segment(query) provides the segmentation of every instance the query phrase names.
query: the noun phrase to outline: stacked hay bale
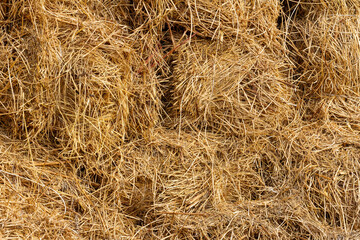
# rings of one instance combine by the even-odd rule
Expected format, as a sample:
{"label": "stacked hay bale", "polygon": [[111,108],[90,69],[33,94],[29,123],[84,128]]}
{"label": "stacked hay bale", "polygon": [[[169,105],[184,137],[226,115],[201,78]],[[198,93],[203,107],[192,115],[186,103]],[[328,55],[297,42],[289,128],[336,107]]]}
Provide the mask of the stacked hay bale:
{"label": "stacked hay bale", "polygon": [[111,171],[100,170],[101,166],[91,168],[84,162],[82,166],[73,163],[69,164],[58,156],[56,149],[44,147],[38,144],[33,143],[29,146],[28,141],[13,140],[0,131],[0,153],[2,157],[0,167],[0,213],[3,217],[0,232],[0,237],[6,239],[15,238],[54,239],[58,238],[71,239],[105,238],[132,237],[136,230],[134,226],[134,217],[124,216],[123,201],[127,199],[127,193],[131,192],[132,186],[121,174],[121,168],[116,168]]}
{"label": "stacked hay bale", "polygon": [[141,30],[147,30],[147,36],[152,39],[157,38],[162,47],[158,52],[158,62],[162,62],[162,71],[166,67],[168,71],[162,85],[164,96],[163,105],[170,120],[170,127],[178,126],[182,129],[188,128],[209,129],[213,127],[212,131],[235,133],[244,133],[244,121],[251,120],[257,121],[258,129],[265,128],[266,123],[259,119],[272,118],[282,112],[282,118],[290,117],[286,113],[291,103],[292,87],[288,80],[288,76],[292,66],[286,55],[286,50],[280,37],[281,33],[277,27],[277,22],[280,12],[280,5],[278,1],[249,1],[245,2],[231,1],[179,1],[175,3],[171,1],[152,1],[141,0],[133,2],[136,8],[134,24]]}
{"label": "stacked hay bale", "polygon": [[306,2],[292,6],[295,18],[289,25],[289,38],[292,42],[291,46],[294,58],[297,65],[297,79],[302,89],[303,98],[308,101],[312,110],[307,112],[306,118],[315,118],[332,119],[343,125],[347,120],[351,127],[350,131],[354,130],[358,131],[359,117],[357,113],[359,109],[360,85],[360,73],[359,56],[360,52],[359,31],[359,13],[360,3],[357,1],[324,1]]}
{"label": "stacked hay bale", "polygon": [[[282,212],[275,209],[284,203],[275,201],[282,189],[290,187],[290,174],[283,155],[287,150],[287,143],[283,143],[280,131],[291,121],[292,86],[288,75],[292,66],[286,55],[280,32],[277,28],[277,18],[280,13],[279,1],[250,1],[243,3],[236,1],[179,1],[174,4],[170,1],[136,1],[137,19],[144,19],[141,26],[149,30],[151,36],[156,36],[165,43],[162,48],[168,50],[162,56],[169,56],[167,60],[171,74],[164,79],[163,87],[167,93],[164,103],[168,119],[164,124],[165,128],[149,145],[143,144],[146,148],[139,148],[141,155],[132,158],[140,165],[141,159],[150,159],[142,164],[148,166],[145,171],[138,175],[137,189],[151,189],[136,197],[138,204],[134,203],[129,208],[131,212],[138,212],[146,228],[140,228],[137,237],[144,238],[174,236],[182,238],[226,238],[247,236],[257,238],[286,238],[293,236],[292,229],[298,229],[300,237],[310,233],[306,230],[316,224],[303,224],[290,219],[286,227],[276,228],[284,218],[278,214],[292,215],[293,207],[285,208]],[[248,209],[255,212],[257,216],[248,216]],[[297,213],[296,218],[310,213]],[[289,193],[285,191],[281,196],[287,198]],[[264,213],[273,215],[270,221]],[[179,129],[175,131],[169,130],[175,127]],[[149,162],[157,167],[150,167]]]}
{"label": "stacked hay bale", "polygon": [[12,22],[4,25],[7,29],[2,38],[2,49],[6,55],[2,56],[3,60],[1,75],[3,87],[0,97],[3,103],[1,107],[2,115],[6,117],[12,131],[11,135],[62,148],[65,155],[81,155],[86,153],[103,155],[105,151],[109,151],[126,139],[145,137],[157,122],[160,105],[157,79],[154,71],[144,64],[141,47],[135,37],[130,35],[129,28],[122,21],[123,10],[121,2],[115,7],[110,2],[107,6],[96,1],[85,3],[75,2],[29,1],[31,2],[17,1],[21,5],[13,4],[8,11],[8,20]]}
{"label": "stacked hay bale", "polygon": [[[360,224],[358,214],[360,165],[356,113],[358,67],[354,53],[358,48],[356,34],[348,35],[343,31],[358,32],[356,22],[347,18],[356,12],[357,1],[330,1],[306,2],[252,0],[248,1],[216,0],[57,1],[13,0],[0,5],[0,62],[0,124],[4,131],[0,133],[0,153],[3,158],[0,168],[0,214],[7,217],[1,222],[0,237],[45,238],[156,239],[174,238],[189,239],[300,239],[357,238]],[[281,3],[289,8],[281,16]],[[298,75],[292,76],[294,63]],[[347,19],[340,20],[340,11]]]}
{"label": "stacked hay bale", "polygon": [[[294,80],[299,87],[296,95],[297,99],[298,119],[302,122],[294,132],[298,134],[293,143],[291,152],[295,155],[300,154],[298,164],[302,164],[304,173],[299,173],[299,182],[294,183],[300,191],[304,202],[303,207],[314,214],[316,222],[322,225],[325,236],[331,236],[357,238],[352,235],[358,231],[359,219],[353,213],[357,208],[358,197],[355,189],[359,189],[359,185],[353,177],[358,175],[358,156],[359,146],[355,143],[359,140],[359,117],[358,113],[360,96],[359,81],[360,74],[359,55],[360,44],[359,39],[359,17],[360,1],[302,1],[292,5],[289,12],[291,16],[284,27],[286,31],[293,61],[296,65]],[[306,170],[306,165],[312,165],[312,169]],[[346,182],[350,185],[342,184]]]}
{"label": "stacked hay bale", "polygon": [[254,126],[258,130],[267,128],[282,118],[286,119],[291,102],[291,87],[286,75],[286,70],[289,66],[284,58],[279,58],[254,39],[250,44],[244,38],[242,43],[220,43],[207,40],[199,40],[194,38],[190,44],[181,48],[176,57],[174,63],[173,113],[178,120],[178,126],[182,127],[203,129],[222,134],[228,134],[243,135]]}
{"label": "stacked hay bale", "polygon": [[89,1],[9,1],[1,4],[0,73],[0,123],[5,135],[11,139],[9,144],[1,142],[1,153],[4,158],[1,164],[1,215],[10,217],[4,222],[0,235],[6,238],[46,238],[53,239],[62,236],[66,239],[91,238],[116,238],[120,236],[132,236],[135,231],[133,222],[122,215],[122,201],[126,201],[133,188],[129,175],[123,177],[120,163],[124,157],[117,150],[121,144],[136,139],[148,137],[159,119],[160,105],[160,93],[156,72],[145,63],[147,57],[143,52],[144,44],[139,36],[132,35],[130,27],[126,25],[130,17],[127,1],[105,2]]}
{"label": "stacked hay bale", "polygon": [[245,3],[226,1],[211,2],[207,1],[191,1],[180,6],[179,14],[173,22],[189,32],[185,37],[173,36],[173,41],[182,44],[173,56],[173,75],[169,82],[171,93],[172,106],[169,115],[176,121],[172,123],[181,129],[206,129],[215,133],[241,135],[256,129],[248,129],[254,127],[258,130],[268,128],[271,121],[279,121],[279,117],[287,119],[292,95],[292,87],[287,78],[291,68],[291,64],[286,57],[286,50],[283,46],[276,23],[280,10],[278,1],[252,1]]}

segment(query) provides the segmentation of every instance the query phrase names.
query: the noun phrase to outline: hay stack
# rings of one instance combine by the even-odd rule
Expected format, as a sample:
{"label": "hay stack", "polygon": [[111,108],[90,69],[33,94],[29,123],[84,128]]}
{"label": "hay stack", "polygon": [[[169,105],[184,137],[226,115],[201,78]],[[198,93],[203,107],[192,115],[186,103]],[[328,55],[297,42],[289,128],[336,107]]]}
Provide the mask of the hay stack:
{"label": "hay stack", "polygon": [[[101,171],[100,166],[92,168],[84,163],[70,163],[58,157],[60,151],[53,148],[46,148],[32,142],[30,146],[26,141],[12,140],[1,131],[0,136],[0,152],[1,156],[0,175],[0,205],[1,223],[0,236],[5,239],[14,238],[55,239],[59,238],[70,239],[108,239],[121,237],[132,237],[136,230],[134,223],[135,216],[124,216],[124,203],[129,198],[127,194],[131,193],[132,187],[131,179],[125,178],[120,173],[121,167]],[[113,153],[114,161],[118,159]]]}
{"label": "hay stack", "polygon": [[244,40],[243,45],[222,44],[194,38],[189,45],[184,45],[177,54],[174,61],[173,90],[173,109],[175,116],[179,119],[178,125],[189,128],[208,129],[213,132],[224,134],[230,133],[243,135],[253,124],[257,130],[267,128],[271,121],[279,121],[280,113],[285,119],[291,103],[292,89],[286,77],[286,72],[290,66],[284,58],[280,58],[255,41],[248,43]]}
{"label": "hay stack", "polygon": [[357,1],[316,1],[298,4],[293,7],[294,18],[288,27],[289,31],[290,46],[293,50],[293,58],[297,65],[296,71],[297,77],[303,96],[299,97],[307,101],[310,108],[313,110],[308,112],[314,118],[331,119],[340,123],[347,119],[352,124],[358,125],[359,119],[357,112],[359,110],[358,103],[360,95],[360,74],[359,57],[360,53],[359,30],[359,13],[360,3]]}
{"label": "hay stack", "polygon": [[139,227],[136,237],[142,238],[176,236],[186,238],[194,237],[213,238],[244,236],[251,238],[278,239],[299,238],[309,236],[319,239],[326,239],[332,237],[357,237],[360,218],[356,216],[359,184],[356,179],[359,175],[360,167],[357,158],[360,149],[352,144],[343,149],[346,139],[340,139],[341,135],[333,135],[326,126],[305,123],[297,119],[298,126],[290,126],[273,133],[273,137],[261,136],[251,142],[243,138],[222,137],[218,134],[212,134],[208,132],[182,133],[179,138],[177,131],[158,132],[154,140],[150,145],[143,142],[142,147],[133,148],[128,156],[137,172],[134,182],[136,189],[133,196],[136,200],[125,210],[142,219],[141,225],[147,227]]}
{"label": "hay stack", "polygon": [[256,35],[261,35],[259,39],[271,38],[273,33],[277,31],[276,24],[277,19],[280,13],[280,5],[278,1],[273,0],[269,1],[253,0],[244,2],[219,0],[215,1],[203,0],[197,1],[193,0],[187,1],[180,0],[176,1],[164,0],[158,0],[154,1],[148,0],[135,0],[133,3],[135,11],[135,16],[132,23],[136,26],[141,26],[155,34],[161,35],[161,32],[168,27],[174,28],[173,31],[188,31],[195,32],[201,36],[206,38],[226,40],[232,39],[236,39],[241,36]]}
{"label": "hay stack", "polygon": [[307,20],[297,21],[295,26],[301,39],[298,43],[299,53],[303,62],[301,63],[302,69],[297,70],[302,73],[302,80],[309,89],[307,91],[317,96],[326,95],[338,95],[349,94],[359,92],[359,83],[355,80],[359,79],[359,68],[358,64],[359,46],[359,42],[356,36],[359,29],[358,17],[349,10],[341,12],[329,11],[318,11],[314,14],[315,9],[311,9],[308,16],[304,19],[313,19]]}
{"label": "hay stack", "polygon": [[349,14],[356,14],[357,1],[282,2],[284,9],[281,19],[279,1],[211,1],[207,0],[63,1],[13,0],[0,4],[0,145],[0,216],[0,238],[134,239],[355,239],[360,237],[359,196],[359,141],[358,66],[355,57],[357,49],[357,22],[349,19]]}
{"label": "hay stack", "polygon": [[4,23],[8,31],[2,35],[1,47],[3,52],[2,59],[1,79],[2,89],[0,97],[3,103],[0,110],[3,116],[10,125],[11,135],[62,148],[65,154],[78,155],[85,153],[96,153],[101,155],[126,139],[144,137],[157,122],[160,107],[158,82],[154,71],[144,64],[141,48],[136,36],[130,35],[129,28],[120,21],[124,10],[119,2],[116,6],[109,2],[107,6],[96,1],[86,3],[63,1],[56,2],[48,1],[18,1],[10,7],[6,15],[11,23]]}
{"label": "hay stack", "polygon": [[162,87],[164,95],[163,102],[166,111],[165,118],[170,117],[173,126],[203,129],[207,128],[213,131],[241,134],[245,131],[250,131],[248,123],[253,120],[258,129],[269,128],[258,118],[280,116],[276,113],[289,111],[280,108],[288,108],[291,100],[291,85],[286,78],[292,67],[286,56],[286,52],[277,27],[277,19],[280,14],[280,5],[278,1],[249,1],[245,3],[234,1],[141,1],[134,1],[135,11],[132,26],[154,46],[158,43],[161,47],[148,50],[150,58],[162,73]]}

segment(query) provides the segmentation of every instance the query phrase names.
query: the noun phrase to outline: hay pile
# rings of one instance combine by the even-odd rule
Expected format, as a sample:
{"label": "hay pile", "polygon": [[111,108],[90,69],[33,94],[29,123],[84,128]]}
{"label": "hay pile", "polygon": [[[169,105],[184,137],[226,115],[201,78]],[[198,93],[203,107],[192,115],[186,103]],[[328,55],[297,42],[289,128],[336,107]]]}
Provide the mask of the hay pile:
{"label": "hay pile", "polygon": [[[292,96],[291,84],[286,77],[287,68],[286,59],[276,57],[276,54],[267,51],[266,47],[255,41],[248,43],[244,42],[240,45],[232,45],[213,43],[207,40],[193,40],[189,45],[180,49],[174,60],[173,82],[173,103],[172,110],[174,115],[175,123],[179,124],[179,128],[186,127],[192,129],[203,129],[221,134],[242,135],[254,128],[260,130],[272,126],[282,118],[285,120],[288,114]],[[257,124],[252,125],[253,121]]]}
{"label": "hay pile", "polygon": [[312,108],[317,110],[317,115],[321,117],[329,116],[333,120],[338,120],[342,121],[350,117],[352,122],[358,120],[357,116],[359,91],[359,54],[360,48],[358,31],[359,29],[359,23],[358,14],[360,3],[356,1],[347,1],[343,3],[338,1],[330,2],[322,2],[320,1],[316,4],[310,4],[306,3],[299,5],[293,7],[293,11],[296,16],[296,21],[292,19],[289,29],[289,37],[291,40],[297,64],[296,71],[300,86],[305,94],[301,98],[310,101],[317,101]]}
{"label": "hay pile", "polygon": [[356,239],[360,237],[359,196],[360,163],[359,82],[359,17],[360,1],[231,1],[185,0],[61,1],[10,0],[0,3],[0,154],[0,238],[90,239]]}

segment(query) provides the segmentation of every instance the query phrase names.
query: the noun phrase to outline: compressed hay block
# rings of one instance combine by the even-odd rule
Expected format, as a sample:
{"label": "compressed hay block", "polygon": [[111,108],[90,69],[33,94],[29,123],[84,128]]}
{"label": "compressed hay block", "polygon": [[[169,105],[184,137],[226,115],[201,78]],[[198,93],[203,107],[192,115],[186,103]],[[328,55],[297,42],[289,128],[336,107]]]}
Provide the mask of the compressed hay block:
{"label": "compressed hay block", "polygon": [[248,34],[259,36],[259,39],[270,40],[275,32],[278,32],[277,25],[277,19],[280,13],[280,5],[279,1],[273,0],[269,1],[257,0],[246,1],[220,0],[213,1],[207,0],[192,0],[188,1],[180,0],[173,1],[167,0],[136,0],[133,1],[135,16],[132,21],[132,25],[138,28],[138,30],[145,30],[155,35],[161,36],[164,29],[171,28],[175,31],[179,30],[184,31],[190,31],[197,34],[202,37],[220,40],[231,39],[237,39],[248,36]]}
{"label": "compressed hay block", "polygon": [[271,32],[276,31],[276,20],[279,15],[280,5],[278,1],[261,1],[257,0],[247,1],[236,1],[218,0],[216,1],[202,0],[200,1],[192,1],[180,2],[179,7],[178,18],[174,21],[185,28],[198,33],[204,37],[208,37],[212,39],[222,39],[245,37],[247,34],[258,35],[256,34],[267,35]]}
{"label": "compressed hay block", "polygon": [[177,53],[174,61],[173,94],[173,113],[178,125],[187,126],[194,126],[201,129],[207,128],[215,132],[242,134],[255,123],[257,129],[266,128],[265,126],[278,118],[286,117],[291,101],[292,91],[287,81],[285,71],[288,66],[284,59],[269,52],[259,44],[246,45],[245,41],[243,46],[230,44],[220,44],[208,40],[198,39],[193,39],[190,44],[183,46]]}
{"label": "compressed hay block", "polygon": [[289,31],[289,45],[292,50],[292,58],[295,65],[296,81],[300,87],[299,98],[306,100],[301,102],[305,103],[306,115],[306,119],[321,119],[334,120],[342,124],[347,124],[352,130],[358,130],[360,121],[358,115],[360,95],[360,69],[359,60],[360,50],[359,33],[360,29],[359,20],[359,14],[356,9],[360,9],[360,1],[314,1],[310,2],[303,2],[297,5],[297,12],[288,27]]}
{"label": "compressed hay block", "polygon": [[359,24],[356,16],[349,16],[333,15],[329,13],[322,13],[314,21],[304,20],[297,21],[294,25],[296,32],[294,32],[292,41],[295,42],[298,49],[298,53],[297,57],[301,57],[298,63],[298,73],[301,74],[300,81],[305,83],[308,88],[306,93],[312,93],[318,96],[325,94],[342,94],[359,93],[360,67],[358,63],[358,58],[360,51],[360,44],[356,36],[359,31]]}
{"label": "compressed hay block", "polygon": [[157,122],[160,105],[157,77],[152,69],[145,65],[137,37],[130,34],[127,26],[123,25],[116,16],[117,11],[109,12],[112,8],[92,9],[90,3],[63,1],[32,1],[21,2],[23,10],[19,9],[1,39],[1,49],[9,54],[1,56],[2,64],[0,76],[3,88],[0,94],[2,115],[11,127],[12,135],[17,137],[24,138],[63,148],[66,154],[101,153],[117,146],[121,142],[127,139],[146,137]]}
{"label": "compressed hay block", "polygon": [[[134,236],[135,230],[133,220],[124,216],[121,199],[125,197],[128,192],[123,192],[124,185],[130,184],[122,179],[120,175],[113,172],[104,172],[101,180],[99,176],[94,177],[92,169],[83,167],[89,172],[80,178],[78,171],[86,171],[82,169],[76,169],[76,164],[67,164],[55,154],[57,149],[45,147],[32,142],[30,147],[27,140],[16,140],[9,138],[0,128],[0,152],[1,156],[0,175],[0,213],[3,218],[0,230],[0,236],[6,239],[13,238],[56,239],[60,237],[67,239],[85,239],[89,238],[102,239],[108,239],[112,236]],[[99,187],[99,181],[103,186]],[[127,189],[133,189],[128,185]],[[113,175],[110,180],[109,175]],[[31,148],[31,154],[28,153]],[[97,169],[98,173],[102,171]]]}

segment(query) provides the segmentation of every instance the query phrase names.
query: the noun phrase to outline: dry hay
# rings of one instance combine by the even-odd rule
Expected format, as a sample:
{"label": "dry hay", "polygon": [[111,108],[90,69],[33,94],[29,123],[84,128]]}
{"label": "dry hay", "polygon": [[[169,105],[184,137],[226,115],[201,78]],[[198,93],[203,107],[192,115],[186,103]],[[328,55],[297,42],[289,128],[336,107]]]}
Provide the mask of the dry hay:
{"label": "dry hay", "polygon": [[192,0],[188,1],[180,0],[160,0],[156,1],[146,0],[134,0],[134,17],[132,22],[134,26],[141,26],[156,35],[161,35],[164,28],[169,27],[186,31],[196,32],[200,36],[207,38],[233,41],[239,37],[249,36],[251,34],[258,37],[262,40],[270,40],[271,36],[274,32],[278,32],[276,25],[277,18],[280,13],[280,5],[278,1],[273,0],[269,1],[253,0],[244,2],[229,0],[231,1],[221,0],[212,1],[206,0]]}
{"label": "dry hay", "polygon": [[159,0],[155,1],[147,0],[135,0],[133,3],[133,10],[129,12],[132,16],[129,24],[141,37],[145,42],[149,43],[145,52],[149,52],[148,62],[154,67],[160,65],[164,76],[168,71],[168,67],[171,67],[171,59],[172,53],[178,49],[185,42],[177,42],[177,35],[187,35],[187,39],[182,39],[186,42],[190,42],[193,36],[197,36],[201,38],[241,44],[243,40],[250,42],[254,41],[265,46],[271,46],[276,45],[277,50],[280,46],[277,37],[280,31],[277,27],[277,19],[280,14],[280,6],[279,2],[274,0],[270,1],[255,0],[243,2],[235,1],[216,1],[202,0],[198,1],[170,0]]}
{"label": "dry hay", "polygon": [[126,217],[120,207],[121,201],[127,197],[123,190],[127,188],[127,192],[131,192],[131,185],[126,186],[126,182],[115,168],[111,171],[114,176],[107,182],[105,188],[100,188],[100,184],[106,181],[110,169],[103,174],[100,169],[85,168],[74,163],[70,164],[63,159],[57,157],[57,150],[47,148],[37,145],[28,146],[25,141],[15,141],[2,134],[0,151],[2,158],[0,173],[0,195],[1,202],[0,206],[1,222],[0,237],[6,239],[14,238],[49,239],[56,239],[60,238],[67,239],[110,238],[118,238],[118,236],[131,236],[135,230],[132,223],[133,217]]}
{"label": "dry hay", "polygon": [[[282,131],[283,136],[274,135],[270,143],[265,137],[251,143],[204,132],[196,136],[183,133],[179,139],[177,131],[154,133],[155,140],[149,143],[144,142],[122,146],[122,151],[112,157],[117,166],[104,170],[69,164],[52,156],[53,152],[39,146],[31,151],[38,157],[32,161],[23,142],[10,140],[3,136],[2,149],[3,160],[1,174],[4,198],[2,211],[7,218],[3,222],[5,227],[2,231],[3,236],[18,236],[43,237],[62,236],[66,238],[116,238],[120,236],[137,239],[173,237],[178,238],[207,238],[256,237],[268,239],[282,239],[312,237],[322,240],[331,237],[358,237],[358,182],[360,166],[358,160],[359,150],[345,139],[324,132],[329,128],[312,125],[292,133],[291,127]],[[43,226],[41,228],[26,224],[25,221]],[[14,222],[19,223],[15,229]]]}
{"label": "dry hay", "polygon": [[[102,4],[95,1],[87,4],[67,1],[53,2],[17,1],[23,5],[17,9],[20,15],[15,14],[11,24],[7,25],[10,29],[2,35],[3,66],[1,99],[3,103],[1,111],[7,117],[6,121],[10,123],[11,135],[37,141],[63,148],[65,154],[75,155],[85,153],[94,153],[102,155],[104,151],[109,151],[120,142],[130,138],[142,137],[158,121],[159,103],[159,91],[155,72],[142,66],[144,62],[140,48],[133,43],[138,41],[136,36],[131,36],[128,27],[117,19],[121,13],[121,5],[113,10],[111,6],[100,8]],[[21,20],[26,22],[21,26]]]}
{"label": "dry hay", "polygon": [[360,238],[359,197],[360,154],[358,112],[358,22],[357,1],[283,1],[282,15],[279,1],[160,1],[32,1],[12,0],[0,4],[0,102],[0,217],[0,238],[89,239],[354,239]]}
{"label": "dry hay", "polygon": [[296,78],[302,90],[299,103],[304,100],[309,102],[303,105],[309,105],[312,113],[317,118],[329,119],[330,118],[340,123],[348,122],[354,130],[358,130],[359,119],[358,112],[359,108],[360,76],[360,70],[359,59],[360,51],[359,32],[360,28],[359,15],[360,3],[357,1],[318,1],[314,2],[306,2],[299,4],[293,5],[294,18],[289,22],[288,31],[288,36],[290,40],[290,45],[292,49],[293,57],[297,63],[296,74]]}
{"label": "dry hay", "polygon": [[[181,48],[174,58],[173,85],[173,108],[175,119],[179,117],[178,124],[182,127],[205,129],[222,134],[246,134],[246,131],[256,130],[274,127],[274,122],[281,122],[281,117],[286,120],[291,105],[292,89],[291,84],[286,77],[290,67],[285,58],[280,58],[261,45],[254,41],[250,43],[244,42],[240,45],[212,43],[206,40],[193,39],[191,43]],[[277,50],[274,46],[271,50]],[[278,52],[280,56],[281,48]]]}
{"label": "dry hay", "polygon": [[299,62],[303,68],[298,70],[302,73],[301,79],[306,83],[310,93],[319,95],[323,94],[334,95],[353,95],[359,92],[359,83],[355,80],[359,78],[359,68],[358,64],[359,42],[358,34],[359,28],[359,21],[355,14],[353,16],[351,11],[346,11],[335,14],[330,11],[317,13],[316,18],[311,21],[298,21],[296,26],[298,30],[302,40],[299,44],[298,50],[301,55],[303,63]]}

